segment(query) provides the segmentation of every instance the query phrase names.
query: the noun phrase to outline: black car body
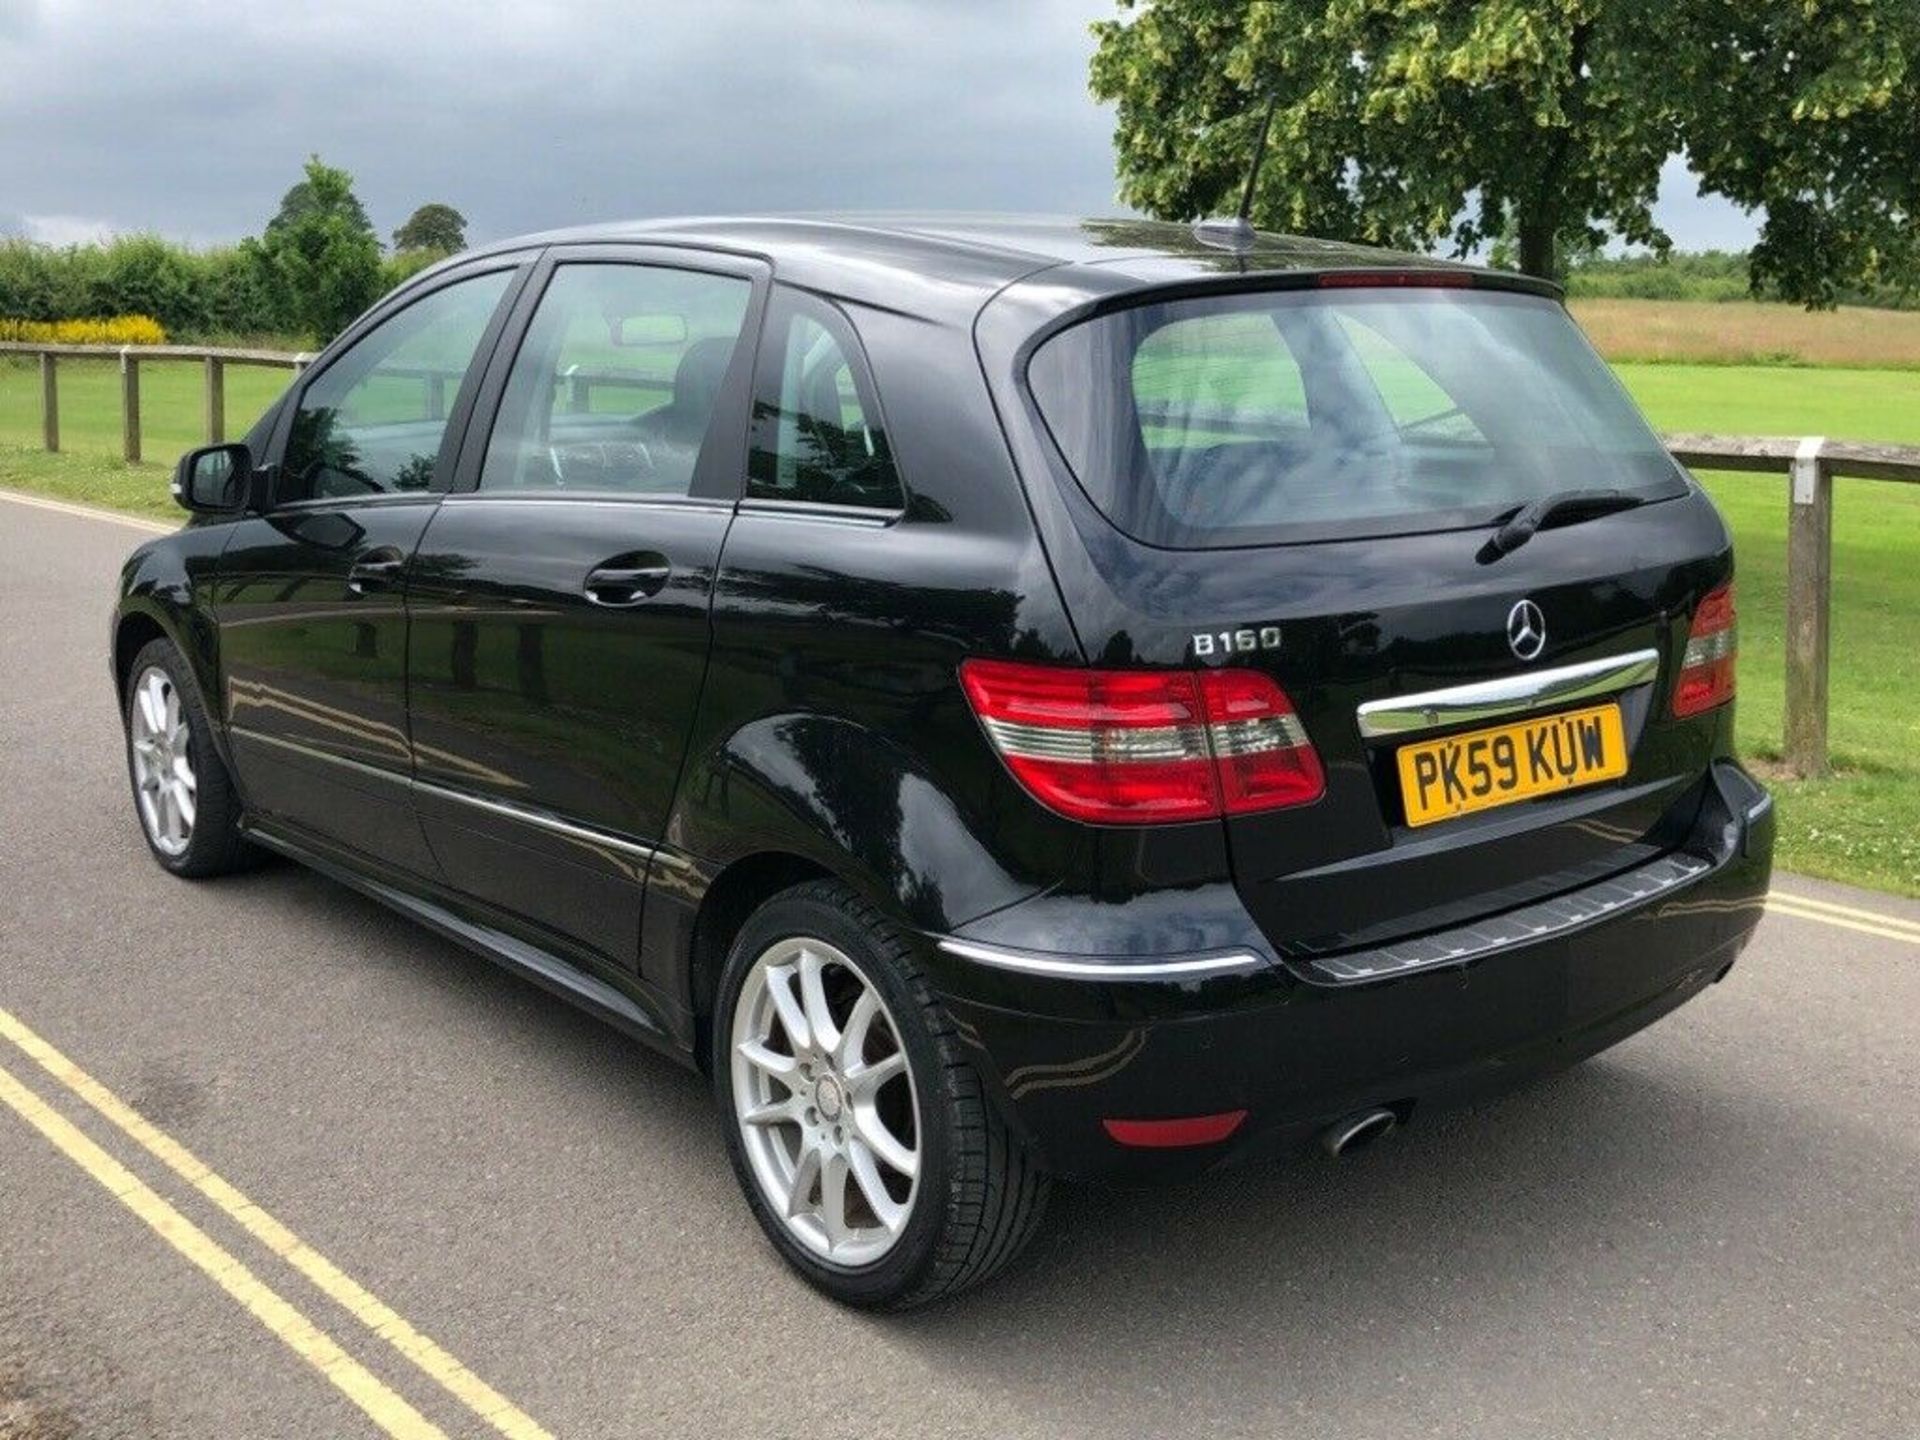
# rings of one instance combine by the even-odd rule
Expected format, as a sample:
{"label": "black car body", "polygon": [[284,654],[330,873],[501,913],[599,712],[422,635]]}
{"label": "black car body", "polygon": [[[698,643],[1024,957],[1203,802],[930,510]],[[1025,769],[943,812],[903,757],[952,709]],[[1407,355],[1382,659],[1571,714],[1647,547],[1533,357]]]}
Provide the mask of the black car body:
{"label": "black car body", "polygon": [[[182,462],[194,523],[129,560],[113,625],[114,676],[125,704],[149,645],[173,645],[232,789],[235,833],[328,871],[693,1063],[713,1067],[727,956],[764,902],[823,880],[888,932],[1008,1138],[1039,1172],[1087,1178],[1209,1163],[1253,1149],[1378,1128],[1595,1052],[1723,976],[1755,926],[1771,863],[1771,803],[1732,757],[1730,538],[1708,498],[1622,419],[1551,288],[1516,276],[1270,235],[1227,249],[1163,224],[892,219],[668,222],[538,236],[459,256],[398,290],[322,354],[237,449]],[[617,285],[629,267],[671,271],[685,302],[582,300],[594,355],[678,354],[652,395],[567,360],[581,326],[540,319],[543,295]],[[1569,724],[1558,743],[1625,751],[1546,794],[1477,809],[1513,766],[1552,782],[1555,732],[1533,730],[1400,762],[1409,745],[1604,709],[1612,738]],[[1255,417],[1215,365],[1280,333],[1300,362],[1301,424]],[[1503,396],[1545,345],[1571,410],[1609,417],[1606,440],[1559,449]],[[434,340],[378,340],[423,301],[449,311],[462,337],[436,377]],[[1163,356],[1140,347],[1222,312],[1232,321]],[[1532,477],[1485,496],[1485,472],[1518,454]],[[1391,461],[1415,481],[1358,506]],[[1299,480],[1287,505],[1269,499],[1278,472]],[[1439,808],[1411,825],[1412,785]],[[847,1298],[911,1299],[905,1282]],[[861,1267],[821,1266],[828,1289]],[[521,385],[520,353],[547,355]]]}

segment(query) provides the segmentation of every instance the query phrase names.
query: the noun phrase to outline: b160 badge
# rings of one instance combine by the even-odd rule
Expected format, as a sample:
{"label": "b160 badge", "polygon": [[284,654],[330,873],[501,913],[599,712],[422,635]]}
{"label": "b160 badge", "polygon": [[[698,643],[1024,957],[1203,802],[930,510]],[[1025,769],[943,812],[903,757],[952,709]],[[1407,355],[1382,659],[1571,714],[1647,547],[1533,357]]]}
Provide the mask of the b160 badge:
{"label": "b160 badge", "polygon": [[1192,653],[1200,659],[1277,650],[1281,649],[1281,630],[1277,624],[1217,631],[1197,632],[1191,637]]}

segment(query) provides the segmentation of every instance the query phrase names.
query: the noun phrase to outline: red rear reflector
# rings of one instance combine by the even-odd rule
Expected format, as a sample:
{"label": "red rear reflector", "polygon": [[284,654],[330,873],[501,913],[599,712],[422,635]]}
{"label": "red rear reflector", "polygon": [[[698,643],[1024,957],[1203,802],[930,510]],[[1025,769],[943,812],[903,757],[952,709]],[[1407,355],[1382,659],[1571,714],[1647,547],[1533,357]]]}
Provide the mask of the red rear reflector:
{"label": "red rear reflector", "polygon": [[963,686],[992,743],[1019,782],[1046,807],[1073,818],[1108,824],[1176,823],[1302,804],[1318,798],[1325,788],[1322,768],[1285,693],[1269,677],[1254,671],[1116,671],[969,659],[960,669]]}
{"label": "red rear reflector", "polygon": [[1101,1124],[1110,1137],[1119,1144],[1137,1148],[1180,1148],[1218,1143],[1233,1134],[1245,1120],[1248,1113],[1244,1108],[1215,1114],[1169,1119],[1146,1120],[1104,1119]]}
{"label": "red rear reflector", "polygon": [[1476,278],[1468,271],[1432,270],[1378,271],[1332,271],[1320,275],[1315,282],[1319,288],[1472,288]]}
{"label": "red rear reflector", "polygon": [[1737,627],[1732,581],[1703,597],[1695,612],[1671,703],[1675,716],[1684,717],[1702,713],[1732,700],[1736,685]]}

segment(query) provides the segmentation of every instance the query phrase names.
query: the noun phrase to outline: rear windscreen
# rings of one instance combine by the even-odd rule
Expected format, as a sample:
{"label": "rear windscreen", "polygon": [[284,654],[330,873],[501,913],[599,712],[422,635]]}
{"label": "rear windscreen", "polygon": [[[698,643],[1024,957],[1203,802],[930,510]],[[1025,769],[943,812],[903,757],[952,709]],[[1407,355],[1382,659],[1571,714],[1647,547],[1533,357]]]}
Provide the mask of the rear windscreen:
{"label": "rear windscreen", "polygon": [[1485,525],[1534,497],[1572,489],[1617,489],[1654,499],[1685,493],[1682,475],[1625,393],[1558,304],[1545,298],[1489,291],[1385,287],[1233,294],[1137,306],[1077,324],[1045,342],[1029,361],[1028,384],[1044,421],[1089,499],[1121,530],[1152,545],[1201,548],[1382,535]]}

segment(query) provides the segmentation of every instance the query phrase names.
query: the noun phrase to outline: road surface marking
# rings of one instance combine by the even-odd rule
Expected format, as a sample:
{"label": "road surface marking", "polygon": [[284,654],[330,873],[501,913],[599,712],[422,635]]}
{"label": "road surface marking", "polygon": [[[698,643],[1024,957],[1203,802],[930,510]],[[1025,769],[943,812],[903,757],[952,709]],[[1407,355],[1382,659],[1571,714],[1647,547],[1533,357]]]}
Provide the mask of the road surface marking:
{"label": "road surface marking", "polygon": [[1777,913],[1857,932],[1920,946],[1920,931],[1895,928],[1890,925],[1874,924],[1809,908],[1775,894],[1768,897],[1766,908],[1771,913]]}
{"label": "road surface marking", "polygon": [[120,524],[159,535],[174,534],[180,526],[133,516],[101,508],[60,501],[0,488],[0,499],[23,505],[76,516]]}
{"label": "road surface marking", "polygon": [[289,1264],[462,1403],[510,1440],[553,1440],[548,1432],[439,1346],[175,1141],[4,1008],[0,1008],[0,1034]]}
{"label": "road surface marking", "polygon": [[294,1353],[314,1367],[384,1431],[398,1440],[447,1440],[443,1432],[345,1352],[329,1335],[255,1276],[253,1272],[25,1086],[10,1072],[0,1065],[0,1100],[151,1228],[160,1237],[214,1281]]}
{"label": "road surface marking", "polygon": [[1783,900],[1798,908],[1820,911],[1863,922],[1887,926],[1920,936],[1920,920],[1909,919],[1892,913],[1849,906],[1801,895],[1771,890],[1769,900]]}

